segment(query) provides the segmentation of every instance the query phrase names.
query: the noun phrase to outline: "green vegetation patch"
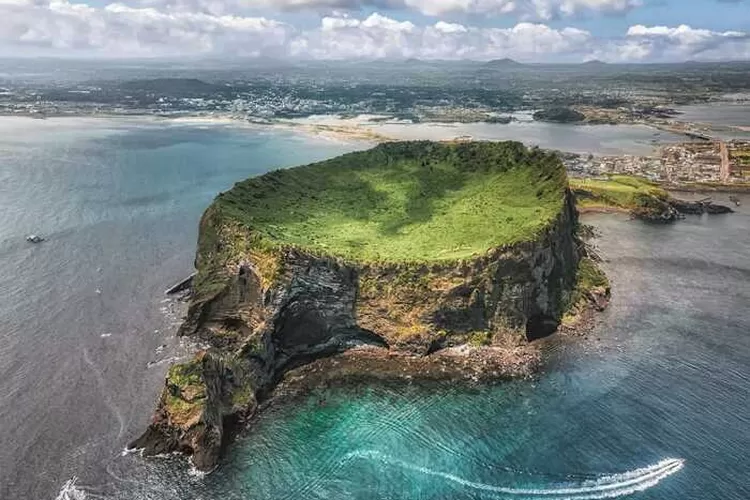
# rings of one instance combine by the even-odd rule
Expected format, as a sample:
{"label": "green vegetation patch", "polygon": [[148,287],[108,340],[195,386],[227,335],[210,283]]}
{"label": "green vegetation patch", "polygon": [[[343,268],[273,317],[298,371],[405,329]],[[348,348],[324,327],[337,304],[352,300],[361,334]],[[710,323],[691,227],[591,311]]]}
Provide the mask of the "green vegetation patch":
{"label": "green vegetation patch", "polygon": [[608,291],[611,285],[609,279],[596,262],[590,258],[584,258],[580,261],[576,276],[576,285],[570,297],[567,318],[569,320],[579,314],[582,309],[589,303],[591,293],[597,290]]}
{"label": "green vegetation patch", "polygon": [[212,299],[225,288],[228,279],[227,268],[234,266],[248,259],[252,259],[263,288],[267,290],[282,272],[282,257],[276,252],[258,235],[238,221],[225,217],[215,202],[205,213],[201,222],[197,266],[198,272],[193,282],[194,302],[203,301]]}
{"label": "green vegetation patch", "polygon": [[741,166],[750,166],[750,150],[742,149],[736,149],[731,152],[731,158],[737,163]]}
{"label": "green vegetation patch", "polygon": [[538,111],[533,114],[533,120],[556,123],[575,123],[584,121],[587,117],[585,115],[573,109],[565,107],[555,107]]}
{"label": "green vegetation patch", "polygon": [[558,216],[563,205],[567,180],[564,168],[556,155],[536,149],[528,149],[518,142],[437,143],[424,141],[383,144],[369,151],[354,153],[316,164],[274,172],[239,183],[231,190],[219,196],[211,210],[248,228],[254,239],[253,247],[269,249],[285,246],[300,247],[357,261],[416,262],[460,259],[484,253],[489,249],[532,239]]}
{"label": "green vegetation patch", "polygon": [[488,346],[492,344],[492,337],[493,337],[491,332],[481,331],[483,332],[475,332],[470,335],[467,340],[467,344],[473,347],[481,347]]}
{"label": "green vegetation patch", "polygon": [[598,288],[610,288],[610,282],[606,275],[592,259],[588,258],[584,258],[580,261],[577,273],[576,286],[576,292],[586,292]]}
{"label": "green vegetation patch", "polygon": [[180,388],[181,390],[192,386],[203,386],[202,375],[202,369],[199,359],[196,359],[190,362],[182,364],[176,364],[170,367],[167,378],[168,383]]}
{"label": "green vegetation patch", "polygon": [[254,399],[255,393],[252,385],[248,382],[241,386],[234,389],[231,396],[231,402],[233,407],[240,408],[245,408],[249,406]]}
{"label": "green vegetation patch", "polygon": [[201,356],[189,362],[171,366],[167,375],[167,386],[165,392],[165,407],[169,414],[172,422],[179,426],[188,427],[195,424],[199,420],[206,403],[207,395],[205,384],[202,375]]}
{"label": "green vegetation patch", "polygon": [[601,206],[621,208],[631,210],[648,206],[654,201],[663,201],[669,198],[668,193],[653,182],[642,178],[620,175],[615,175],[605,179],[573,178],[569,181],[571,187],[578,197],[578,204],[584,208]]}

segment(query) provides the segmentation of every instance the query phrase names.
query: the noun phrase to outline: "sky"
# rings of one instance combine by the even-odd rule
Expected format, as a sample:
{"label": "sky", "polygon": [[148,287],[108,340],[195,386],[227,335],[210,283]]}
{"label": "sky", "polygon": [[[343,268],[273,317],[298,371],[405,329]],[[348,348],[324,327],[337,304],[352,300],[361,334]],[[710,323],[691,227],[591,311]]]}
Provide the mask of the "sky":
{"label": "sky", "polygon": [[260,57],[284,60],[370,60],[374,59],[483,60],[510,58],[523,62],[581,62],[596,60],[615,63],[750,60],[750,0],[114,0],[0,0],[0,56],[127,59],[132,58],[235,58]]}

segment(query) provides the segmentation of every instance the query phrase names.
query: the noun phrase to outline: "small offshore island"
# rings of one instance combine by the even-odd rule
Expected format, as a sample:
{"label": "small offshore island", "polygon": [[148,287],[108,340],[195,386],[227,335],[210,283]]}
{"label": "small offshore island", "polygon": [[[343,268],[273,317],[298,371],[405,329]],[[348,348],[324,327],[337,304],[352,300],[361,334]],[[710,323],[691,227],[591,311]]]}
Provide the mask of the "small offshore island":
{"label": "small offshore island", "polygon": [[190,307],[179,335],[192,337],[209,346],[189,362],[171,366],[153,423],[131,446],[151,455],[176,451],[187,453],[200,471],[216,467],[223,445],[240,423],[257,414],[279,384],[306,386],[308,378],[491,381],[531,375],[540,362],[540,351],[534,341],[551,335],[560,327],[573,328],[607,305],[610,285],[582,240],[575,198],[581,197],[583,208],[628,210],[641,219],[670,222],[681,213],[711,212],[710,205],[678,202],[650,182],[624,177],[596,181],[576,179],[570,183],[559,155],[513,142],[391,142],[308,166],[271,172],[239,183],[218,196],[202,217]]}

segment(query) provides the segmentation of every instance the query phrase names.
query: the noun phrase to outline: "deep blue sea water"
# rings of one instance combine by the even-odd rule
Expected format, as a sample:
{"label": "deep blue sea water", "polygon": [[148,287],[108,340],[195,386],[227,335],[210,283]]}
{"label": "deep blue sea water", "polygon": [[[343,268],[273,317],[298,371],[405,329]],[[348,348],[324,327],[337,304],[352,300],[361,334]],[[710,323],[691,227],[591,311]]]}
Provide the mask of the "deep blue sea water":
{"label": "deep blue sea water", "polygon": [[[503,498],[590,499],[601,498],[739,500],[750,499],[750,266],[750,197],[737,214],[711,218],[692,217],[673,226],[651,226],[610,215],[589,218],[603,233],[598,242],[614,285],[614,301],[589,339],[552,339],[544,345],[548,363],[538,379],[469,390],[446,383],[438,387],[397,386],[348,387],[314,393],[306,401],[275,406],[230,448],[224,464],[210,476],[196,476],[178,456],[149,460],[120,452],[147,422],[169,360],[190,348],[175,343],[176,311],[163,297],[164,287],[190,271],[198,218],[213,196],[237,180],[275,166],[301,163],[357,147],[253,129],[135,121],[75,120],[66,122],[1,119],[0,128],[0,378],[0,499],[73,498],[224,500],[245,499],[488,499]],[[28,232],[40,232],[50,240],[37,247],[23,241]]]}

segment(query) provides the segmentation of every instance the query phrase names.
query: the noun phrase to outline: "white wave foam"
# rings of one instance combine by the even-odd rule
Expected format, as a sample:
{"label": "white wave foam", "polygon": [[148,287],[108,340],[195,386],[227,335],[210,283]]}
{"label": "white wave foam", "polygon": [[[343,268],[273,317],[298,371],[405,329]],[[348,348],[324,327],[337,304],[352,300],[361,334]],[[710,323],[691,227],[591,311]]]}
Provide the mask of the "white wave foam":
{"label": "white wave foam", "polygon": [[65,482],[57,496],[55,500],[86,500],[87,496],[85,492],[77,486],[78,477],[74,477],[69,480]]}
{"label": "white wave foam", "polygon": [[209,471],[202,471],[197,468],[191,461],[188,470],[188,475],[193,478],[199,479],[203,479],[212,473],[215,469],[215,468]]}
{"label": "white wave foam", "polygon": [[144,449],[142,448],[131,448],[125,447],[121,452],[120,457],[124,457],[129,455],[138,454],[143,457],[143,453]]}
{"label": "white wave foam", "polygon": [[619,474],[603,475],[594,479],[584,480],[576,483],[571,482],[546,485],[533,488],[516,488],[492,485],[468,480],[455,475],[412,464],[375,451],[357,451],[347,455],[344,460],[359,459],[377,460],[387,464],[442,479],[475,490],[510,496],[521,496],[528,498],[563,500],[596,500],[626,496],[653,487],[667,477],[681,470],[685,464],[683,459],[667,459],[651,466]]}
{"label": "white wave foam", "polygon": [[159,360],[147,362],[147,368],[152,368],[152,367],[161,365],[167,363],[171,364],[180,361],[182,358],[179,356],[172,356]]}

